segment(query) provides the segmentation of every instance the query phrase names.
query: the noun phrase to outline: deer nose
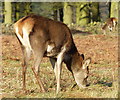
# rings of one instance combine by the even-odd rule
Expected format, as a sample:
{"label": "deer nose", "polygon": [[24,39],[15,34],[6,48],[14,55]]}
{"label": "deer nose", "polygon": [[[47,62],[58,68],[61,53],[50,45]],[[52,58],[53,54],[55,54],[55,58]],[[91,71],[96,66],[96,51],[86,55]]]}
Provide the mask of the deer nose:
{"label": "deer nose", "polygon": [[86,87],[90,86],[90,83],[88,83],[87,82]]}

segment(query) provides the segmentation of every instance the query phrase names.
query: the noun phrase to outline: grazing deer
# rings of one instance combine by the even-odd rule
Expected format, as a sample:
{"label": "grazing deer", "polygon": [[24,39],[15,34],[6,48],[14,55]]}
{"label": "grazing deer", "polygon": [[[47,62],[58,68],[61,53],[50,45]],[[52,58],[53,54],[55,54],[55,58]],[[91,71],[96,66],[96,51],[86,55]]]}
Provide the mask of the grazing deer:
{"label": "grazing deer", "polygon": [[102,28],[102,31],[103,29],[105,35],[107,28],[111,31],[114,29],[112,28],[116,29],[117,23],[117,19],[114,17],[110,18],[108,18],[105,24]]}
{"label": "grazing deer", "polygon": [[54,69],[55,74],[57,83],[57,88],[56,92],[58,93],[60,90],[60,82],[61,66],[63,61],[66,65],[69,71],[71,71],[78,86],[81,87],[86,87],[87,83],[87,79],[89,70],[88,71],[88,66],[90,62],[90,58],[84,60],[84,56],[83,54],[79,54],[77,49],[75,45],[73,40],[72,35],[69,29],[66,25],[61,22],[54,21],[50,19],[45,18],[37,15],[31,15],[24,17],[17,21],[14,25],[15,32],[18,39],[21,45],[24,57],[23,67],[22,71],[23,77],[23,89],[25,90],[26,87],[25,82],[26,70],[28,62],[32,51],[34,58],[34,63],[32,67],[32,70],[36,78],[39,85],[43,92],[45,92],[45,89],[41,80],[40,81],[39,72],[39,66],[41,61],[43,57],[49,57],[50,59],[50,61]]}

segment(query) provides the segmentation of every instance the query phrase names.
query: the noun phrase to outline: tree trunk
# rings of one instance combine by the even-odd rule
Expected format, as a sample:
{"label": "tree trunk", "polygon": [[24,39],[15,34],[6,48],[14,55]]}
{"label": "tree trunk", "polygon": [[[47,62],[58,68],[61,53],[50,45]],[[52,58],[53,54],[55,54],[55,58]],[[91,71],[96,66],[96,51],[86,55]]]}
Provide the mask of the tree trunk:
{"label": "tree trunk", "polygon": [[77,4],[76,13],[76,23],[81,26],[83,26],[89,23],[90,21],[90,16],[89,7],[88,7],[89,5],[88,1],[87,3],[80,2],[82,3]]}
{"label": "tree trunk", "polygon": [[15,13],[16,17],[15,15],[16,18],[16,21],[19,20],[20,16],[19,14],[20,10],[20,4],[17,2],[16,1],[15,8],[16,8],[15,11],[16,15]]}
{"label": "tree trunk", "polygon": [[92,2],[90,8],[91,9],[90,14],[92,20],[90,21],[93,22],[96,21],[94,22],[98,21],[99,11],[99,3],[97,2]]}
{"label": "tree trunk", "polygon": [[72,9],[71,5],[70,5],[66,2],[64,2],[64,14],[63,19],[64,23],[69,25],[72,24]]}
{"label": "tree trunk", "polygon": [[10,0],[9,1],[8,3],[8,0],[5,0],[4,4],[5,14],[5,18],[4,16],[5,20],[4,18],[4,23],[12,23],[12,6]]}
{"label": "tree trunk", "polygon": [[109,18],[109,3],[103,2],[99,2],[99,7],[100,19],[103,23],[104,22],[107,21],[105,20]]}
{"label": "tree trunk", "polygon": [[118,18],[118,2],[111,2],[110,15],[110,17],[114,17]]}
{"label": "tree trunk", "polygon": [[59,9],[60,21],[64,22],[63,21],[63,8]]}
{"label": "tree trunk", "polygon": [[27,15],[31,13],[31,6],[30,8],[31,3],[30,2],[26,2],[25,5],[24,15]]}
{"label": "tree trunk", "polygon": [[54,20],[58,21],[57,20],[57,10],[54,10],[53,13],[54,13],[53,16]]}

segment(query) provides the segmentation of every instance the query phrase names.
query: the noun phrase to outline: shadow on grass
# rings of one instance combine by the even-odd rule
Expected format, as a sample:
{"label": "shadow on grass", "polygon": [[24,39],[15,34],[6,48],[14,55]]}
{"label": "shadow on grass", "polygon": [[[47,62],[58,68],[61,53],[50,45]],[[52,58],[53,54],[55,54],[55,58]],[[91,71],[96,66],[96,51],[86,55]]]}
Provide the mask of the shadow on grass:
{"label": "shadow on grass", "polygon": [[93,34],[91,32],[78,30],[74,29],[71,29],[71,33],[74,34],[79,34],[84,35],[88,35]]}
{"label": "shadow on grass", "polygon": [[104,86],[112,87],[113,83],[111,82],[98,81],[97,84],[100,84]]}

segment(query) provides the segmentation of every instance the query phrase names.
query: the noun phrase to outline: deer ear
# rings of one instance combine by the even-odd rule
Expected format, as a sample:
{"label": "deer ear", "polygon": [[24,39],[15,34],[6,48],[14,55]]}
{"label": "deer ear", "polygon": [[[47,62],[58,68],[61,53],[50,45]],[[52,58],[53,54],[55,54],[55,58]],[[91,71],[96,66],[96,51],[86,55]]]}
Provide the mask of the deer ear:
{"label": "deer ear", "polygon": [[85,60],[83,64],[83,69],[86,69],[89,65],[91,61],[91,58],[89,58]]}

